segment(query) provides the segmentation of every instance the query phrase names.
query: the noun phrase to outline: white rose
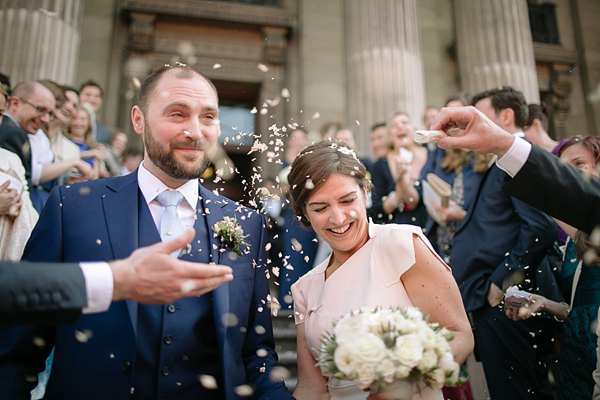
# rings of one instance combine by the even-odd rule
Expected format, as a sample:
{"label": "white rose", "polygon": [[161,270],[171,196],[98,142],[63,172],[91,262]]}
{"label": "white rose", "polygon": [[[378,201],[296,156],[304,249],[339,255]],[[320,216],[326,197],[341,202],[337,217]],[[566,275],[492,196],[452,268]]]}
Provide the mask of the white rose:
{"label": "white rose", "polygon": [[396,367],[396,373],[395,375],[397,379],[403,379],[409,376],[410,373],[412,369],[404,365],[400,365]]}
{"label": "white rose", "polygon": [[450,351],[444,353],[440,359],[439,364],[440,364],[440,368],[444,370],[453,370],[456,364],[457,364],[454,359],[454,357]]}
{"label": "white rose", "polygon": [[425,326],[421,326],[416,333],[421,341],[425,349],[432,349],[436,346],[437,338],[435,333],[430,327],[425,324]]}
{"label": "white rose", "polygon": [[349,376],[351,375],[352,371],[356,370],[358,366],[352,356],[354,351],[353,345],[350,343],[345,343],[338,346],[334,353],[333,359],[338,369],[346,375]]}
{"label": "white rose", "polygon": [[339,344],[350,342],[354,342],[358,336],[362,334],[367,331],[367,327],[364,318],[364,314],[358,314],[350,315],[348,314],[337,321],[337,322],[334,328],[334,332],[336,337],[336,342]]}
{"label": "white rose", "polygon": [[355,382],[361,389],[365,389],[369,388],[375,379],[374,366],[366,364],[361,366],[358,370],[358,377]]}
{"label": "white rose", "polygon": [[387,358],[383,360],[383,361],[376,369],[377,373],[382,376],[385,382],[389,383],[393,382],[395,376],[396,370],[396,369],[393,362]]}
{"label": "white rose", "polygon": [[423,346],[417,335],[413,334],[408,334],[397,337],[394,349],[394,354],[401,363],[411,368],[417,365],[421,359],[423,354]]}
{"label": "white rose", "polygon": [[444,385],[445,379],[445,372],[442,368],[438,368],[433,371],[427,374],[427,375],[431,377],[433,381],[432,384],[433,387],[441,389]]}
{"label": "white rose", "polygon": [[376,335],[371,333],[363,333],[354,343],[354,354],[356,362],[362,365],[367,364],[375,365],[380,363],[385,358],[387,350],[385,345],[382,339]]}
{"label": "white rose", "polygon": [[452,371],[452,374],[450,378],[454,383],[458,380],[460,372],[460,367],[457,362],[454,361],[454,357],[450,351],[444,353],[440,359],[440,368],[444,371]]}
{"label": "white rose", "polygon": [[404,323],[403,329],[400,331],[403,333],[408,334],[417,332],[419,330],[419,326],[416,322],[409,319],[406,319]]}
{"label": "white rose", "polygon": [[435,351],[430,349],[425,351],[422,358],[418,364],[418,369],[422,371],[427,371],[436,366],[437,364],[438,359],[437,354]]}
{"label": "white rose", "polygon": [[450,347],[449,343],[446,338],[442,335],[438,333],[437,335],[436,333],[435,343],[436,341],[435,345],[439,353],[442,354],[450,351]]}
{"label": "white rose", "polygon": [[423,314],[417,308],[413,307],[407,307],[406,309],[406,313],[408,318],[415,321],[419,320],[423,320]]}

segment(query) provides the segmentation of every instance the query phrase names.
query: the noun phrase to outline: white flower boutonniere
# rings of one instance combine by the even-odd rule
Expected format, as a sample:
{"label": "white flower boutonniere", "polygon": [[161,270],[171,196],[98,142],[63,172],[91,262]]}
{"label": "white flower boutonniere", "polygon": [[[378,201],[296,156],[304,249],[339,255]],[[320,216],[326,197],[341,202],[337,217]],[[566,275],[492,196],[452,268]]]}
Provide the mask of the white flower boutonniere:
{"label": "white flower boutonniere", "polygon": [[242,246],[249,246],[249,243],[244,240],[250,235],[245,235],[241,226],[237,223],[237,219],[234,217],[224,217],[222,221],[217,222],[212,228],[215,235],[216,236],[220,237],[220,241],[231,248],[235,252],[239,258],[241,255],[240,251]]}

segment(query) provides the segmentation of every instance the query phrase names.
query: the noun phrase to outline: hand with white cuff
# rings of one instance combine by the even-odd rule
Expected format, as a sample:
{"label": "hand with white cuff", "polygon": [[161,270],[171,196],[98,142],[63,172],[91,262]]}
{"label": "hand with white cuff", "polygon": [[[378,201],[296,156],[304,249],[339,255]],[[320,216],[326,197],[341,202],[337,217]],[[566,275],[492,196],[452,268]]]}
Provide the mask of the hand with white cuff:
{"label": "hand with white cuff", "polygon": [[126,299],[149,304],[161,304],[175,301],[181,298],[191,296],[199,296],[215,289],[220,285],[233,279],[232,268],[225,266],[205,264],[181,260],[171,257],[171,253],[181,248],[185,248],[194,237],[194,229],[189,229],[172,241],[158,243],[148,247],[136,249],[127,259],[110,262],[114,280],[113,302]]}

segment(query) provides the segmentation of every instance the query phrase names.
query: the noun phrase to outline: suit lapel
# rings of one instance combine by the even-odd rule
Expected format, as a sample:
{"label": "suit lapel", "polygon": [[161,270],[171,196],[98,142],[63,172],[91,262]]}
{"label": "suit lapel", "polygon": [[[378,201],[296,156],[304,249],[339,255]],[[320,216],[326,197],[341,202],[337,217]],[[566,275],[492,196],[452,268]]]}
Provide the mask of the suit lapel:
{"label": "suit lapel", "polygon": [[[137,170],[132,173],[118,180],[113,181],[108,183],[106,193],[103,197],[103,205],[111,243],[114,259],[122,259],[128,257],[133,251],[139,247],[138,235],[139,227],[138,222],[139,210],[138,203],[140,196],[137,181]],[[126,302],[135,335],[137,336],[137,303],[127,300]]]}
{"label": "suit lapel", "polygon": [[[218,197],[208,190],[200,186],[199,190],[200,198],[199,206],[201,207],[198,211],[203,214],[207,224],[208,230],[210,253],[212,262],[217,263],[219,262],[220,239],[213,234],[212,227],[225,216],[223,208],[226,204],[226,200]],[[217,329],[217,335],[222,356],[228,355],[226,347],[227,343],[225,339],[228,327],[225,325],[222,317],[228,313],[230,308],[229,303],[229,283],[224,283],[213,291],[213,303],[215,318],[215,322]],[[220,263],[227,265],[229,260],[225,257]]]}

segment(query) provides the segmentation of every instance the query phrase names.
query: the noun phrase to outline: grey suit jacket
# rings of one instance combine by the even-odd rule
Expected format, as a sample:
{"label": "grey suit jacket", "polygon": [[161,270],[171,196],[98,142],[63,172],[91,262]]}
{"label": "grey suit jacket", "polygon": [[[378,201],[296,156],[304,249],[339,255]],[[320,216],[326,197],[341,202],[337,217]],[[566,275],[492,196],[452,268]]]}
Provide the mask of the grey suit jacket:
{"label": "grey suit jacket", "polygon": [[84,277],[77,263],[56,264],[46,263],[34,263],[22,262],[18,263],[0,262],[0,325],[7,324],[23,324],[27,323],[46,324],[66,323],[75,321],[79,316],[83,308],[87,305],[87,301]]}

